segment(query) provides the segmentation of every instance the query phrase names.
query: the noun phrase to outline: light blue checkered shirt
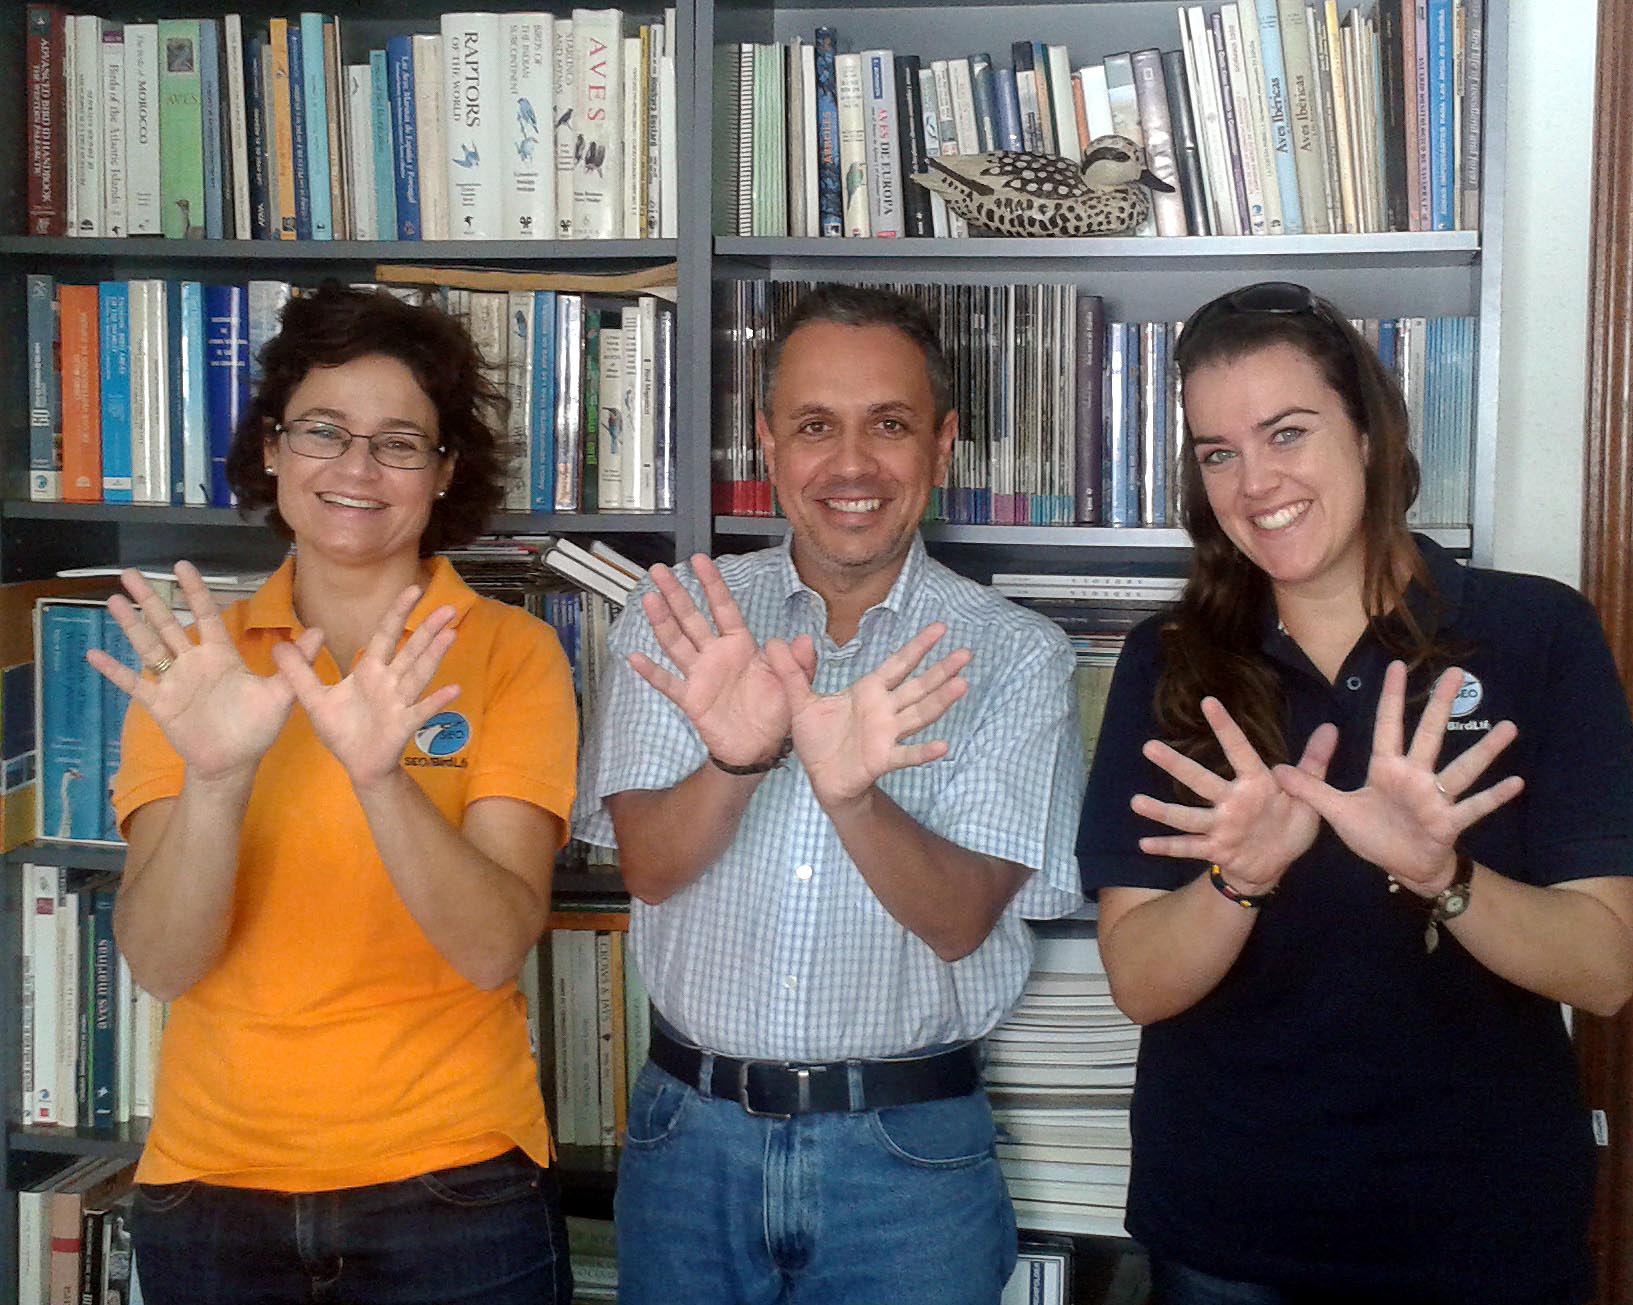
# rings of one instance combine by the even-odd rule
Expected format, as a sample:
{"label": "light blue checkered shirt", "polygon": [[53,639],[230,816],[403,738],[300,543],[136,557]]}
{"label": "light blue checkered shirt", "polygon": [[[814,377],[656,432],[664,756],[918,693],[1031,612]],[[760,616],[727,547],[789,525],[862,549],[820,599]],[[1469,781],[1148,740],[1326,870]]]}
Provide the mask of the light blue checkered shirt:
{"label": "light blue checkered shirt", "polygon": [[[959,846],[1031,867],[1034,872],[978,950],[949,964],[889,914],[869,889],[819,805],[795,756],[759,784],[727,855],[695,881],[656,907],[632,900],[631,942],[656,1009],[684,1036],[709,1050],[741,1057],[810,1061],[877,1057],[984,1036],[1016,1002],[1031,966],[1033,945],[1025,920],[1070,914],[1082,901],[1073,850],[1085,779],[1069,643],[1057,626],[937,563],[917,539],[887,599],[864,614],[856,637],[840,648],[826,635],[826,602],[799,580],[787,545],[719,560],[720,570],[755,638],[812,636],[817,650],[816,691],[834,693],[877,666],[924,626],[941,619],[950,629],[925,664],[958,647],[970,648],[969,692],[917,739],[947,739],[951,746],[942,760],[886,775],[879,787],[924,826]],[[639,649],[667,667],[637,597],[612,628],[612,660],[594,737],[587,741],[574,822],[576,836],[607,847],[616,841],[603,798],[620,791],[668,789],[706,763],[706,749],[684,714],[628,667],[626,654]],[[700,590],[689,566],[676,571],[701,608]]]}

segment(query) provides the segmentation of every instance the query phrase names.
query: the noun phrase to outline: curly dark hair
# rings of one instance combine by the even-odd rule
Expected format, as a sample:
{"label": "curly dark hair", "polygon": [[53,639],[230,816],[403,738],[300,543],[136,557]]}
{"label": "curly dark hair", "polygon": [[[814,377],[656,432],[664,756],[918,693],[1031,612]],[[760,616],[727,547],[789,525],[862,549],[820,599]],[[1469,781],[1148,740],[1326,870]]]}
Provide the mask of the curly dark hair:
{"label": "curly dark hair", "polygon": [[278,511],[276,481],[265,469],[264,442],[283,417],[290,395],[314,368],[338,366],[372,354],[394,358],[409,368],[438,413],[438,438],[456,462],[445,495],[435,501],[419,546],[421,557],[477,538],[504,496],[507,397],[483,372],[484,361],[466,329],[438,307],[407,302],[386,291],[354,289],[328,279],[315,291],[294,297],[282,308],[280,333],[267,342],[260,355],[263,379],[234,433],[225,472],[243,515],[266,507],[268,524],[287,540],[293,535]]}

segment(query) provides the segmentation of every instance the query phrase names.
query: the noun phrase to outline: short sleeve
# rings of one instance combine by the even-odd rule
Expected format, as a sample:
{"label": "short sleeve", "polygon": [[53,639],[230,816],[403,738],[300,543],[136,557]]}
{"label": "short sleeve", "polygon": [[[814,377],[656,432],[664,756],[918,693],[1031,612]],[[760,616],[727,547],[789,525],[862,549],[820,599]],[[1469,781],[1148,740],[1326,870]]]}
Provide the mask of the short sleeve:
{"label": "short sleeve", "polygon": [[487,670],[489,679],[480,745],[467,780],[466,803],[497,796],[522,800],[560,817],[565,825],[571,813],[575,789],[578,742],[577,714],[570,668],[557,637],[547,624],[515,609],[509,609],[496,635]]}
{"label": "short sleeve", "polygon": [[[605,673],[594,705],[580,773],[578,802],[574,818],[574,837],[604,847],[616,846],[611,818],[604,804],[607,796],[628,790],[666,790],[695,771],[705,760],[708,752],[685,714],[629,666],[628,654],[639,650],[665,669],[675,669],[659,647],[640,597],[653,586],[648,582],[635,591],[609,632]],[[701,604],[701,592],[687,567],[678,567],[674,573]]]}
{"label": "short sleeve", "polygon": [[1633,724],[1626,695],[1596,613],[1583,596],[1567,590],[1550,648],[1544,686],[1537,691],[1529,774],[1525,774],[1525,834],[1530,878],[1544,884],[1598,876],[1633,874]]}
{"label": "short sleeve", "polygon": [[990,677],[977,726],[959,740],[956,754],[947,758],[951,776],[938,793],[925,825],[961,848],[1021,864],[1034,870],[1008,908],[1024,918],[1047,919],[1068,914],[1083,905],[1071,843],[1083,785],[1083,753],[1073,681],[1074,657],[1064,637],[1050,630],[1038,653],[1014,668]]}
{"label": "short sleeve", "polygon": [[1130,800],[1136,793],[1162,795],[1172,790],[1169,778],[1142,755],[1143,744],[1158,734],[1153,709],[1160,668],[1158,618],[1152,618],[1132,631],[1116,664],[1097,747],[1090,770],[1077,838],[1077,856],[1085,891],[1092,893],[1102,887],[1119,886],[1172,890],[1182,887],[1197,875],[1196,862],[1148,855],[1139,850],[1139,838],[1169,831],[1131,811]]}
{"label": "short sleeve", "polygon": [[127,820],[140,808],[155,801],[180,796],[185,778],[185,763],[168,741],[150,714],[138,702],[130,701],[121,733],[120,766],[113,784],[111,798],[121,835],[127,835]]}

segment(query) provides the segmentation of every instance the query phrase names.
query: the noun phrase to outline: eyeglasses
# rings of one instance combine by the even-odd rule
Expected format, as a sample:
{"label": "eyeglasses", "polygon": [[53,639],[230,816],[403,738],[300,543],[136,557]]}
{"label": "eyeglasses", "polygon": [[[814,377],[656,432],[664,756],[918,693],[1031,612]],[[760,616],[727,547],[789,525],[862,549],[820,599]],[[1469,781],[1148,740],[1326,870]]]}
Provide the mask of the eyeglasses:
{"label": "eyeglasses", "polygon": [[383,431],[370,436],[358,435],[332,422],[300,419],[275,425],[274,430],[285,437],[292,452],[311,458],[325,460],[337,459],[345,454],[354,440],[364,439],[375,462],[392,469],[411,470],[422,469],[430,465],[433,457],[445,455],[448,449],[442,445],[433,445],[428,437],[418,433],[403,431]]}

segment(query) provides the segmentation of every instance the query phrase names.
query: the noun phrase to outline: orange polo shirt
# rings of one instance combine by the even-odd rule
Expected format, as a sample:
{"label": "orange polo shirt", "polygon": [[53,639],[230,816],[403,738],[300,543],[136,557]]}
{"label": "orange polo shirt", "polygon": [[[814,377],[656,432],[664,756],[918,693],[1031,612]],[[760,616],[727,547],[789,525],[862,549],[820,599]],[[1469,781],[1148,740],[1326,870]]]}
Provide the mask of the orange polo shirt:
{"label": "orange polo shirt", "polygon": [[[223,955],[208,974],[172,1004],[162,1043],[154,1120],[136,1177],[160,1184],[200,1178],[222,1185],[309,1192],[385,1182],[491,1157],[515,1144],[543,1165],[550,1161],[550,1138],[521,996],[513,983],[485,993],[460,976],[436,950],[402,903],[384,867],[346,775],[298,705],[258,770],[244,824],[232,927]],[[526,801],[567,820],[574,793],[577,729],[570,669],[553,631],[525,611],[474,594],[445,559],[435,559],[433,579],[408,621],[409,632],[439,605],[455,606],[457,636],[431,685],[460,684],[461,695],[406,745],[402,763],[450,823],[458,827],[469,804],[494,795]],[[113,801],[121,824],[145,803],[179,795],[185,767],[148,714],[134,704],[127,717]],[[273,674],[272,648],[302,630],[292,608],[293,561],[224,615],[228,631],[252,672]],[[314,667],[325,684],[338,682],[340,670],[326,649]]]}

